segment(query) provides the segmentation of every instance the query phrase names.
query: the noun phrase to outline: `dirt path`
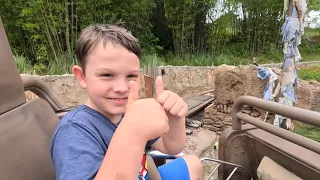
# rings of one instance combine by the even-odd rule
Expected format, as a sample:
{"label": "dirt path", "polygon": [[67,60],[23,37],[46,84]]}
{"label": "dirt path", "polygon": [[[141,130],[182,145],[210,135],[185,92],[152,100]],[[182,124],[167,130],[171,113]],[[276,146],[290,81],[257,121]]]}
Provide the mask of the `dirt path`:
{"label": "dirt path", "polygon": [[[218,137],[216,133],[202,128],[194,128],[192,134],[187,136],[187,142],[184,151],[185,154],[191,154],[195,155],[201,159],[202,158],[212,158],[217,159],[217,150],[214,149],[214,144],[218,141]],[[211,162],[207,161],[203,161],[204,169],[203,179],[207,179],[207,178],[216,165],[216,163]],[[214,178],[210,178],[212,179],[216,179],[217,177],[217,173],[216,171]]]}

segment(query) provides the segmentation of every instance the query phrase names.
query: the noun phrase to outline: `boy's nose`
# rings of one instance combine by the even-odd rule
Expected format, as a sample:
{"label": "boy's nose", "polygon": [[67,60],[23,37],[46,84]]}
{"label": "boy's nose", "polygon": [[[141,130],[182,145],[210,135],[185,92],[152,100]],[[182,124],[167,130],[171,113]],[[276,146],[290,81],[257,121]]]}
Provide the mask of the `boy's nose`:
{"label": "boy's nose", "polygon": [[128,83],[125,81],[117,81],[119,82],[115,82],[113,88],[114,92],[121,93],[126,93],[128,90]]}

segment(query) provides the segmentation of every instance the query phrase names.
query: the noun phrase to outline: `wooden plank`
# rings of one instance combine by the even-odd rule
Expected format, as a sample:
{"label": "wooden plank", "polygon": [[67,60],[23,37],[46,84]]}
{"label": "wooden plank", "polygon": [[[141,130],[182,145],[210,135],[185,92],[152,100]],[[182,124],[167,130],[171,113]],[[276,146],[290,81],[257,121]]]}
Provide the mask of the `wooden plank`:
{"label": "wooden plank", "polygon": [[214,89],[206,91],[205,91],[198,94],[196,95],[204,95],[209,93],[213,93],[214,91]]}
{"label": "wooden plank", "polygon": [[188,105],[188,109],[190,110],[202,103],[204,102],[202,101],[196,100],[186,99],[185,101]]}
{"label": "wooden plank", "polygon": [[214,97],[213,96],[207,95],[197,95],[195,96],[194,96],[183,98],[184,100],[188,105],[188,109],[191,110],[204,102],[208,100],[210,100]]}
{"label": "wooden plank", "polygon": [[144,75],[145,87],[145,92],[146,98],[152,98],[153,96],[153,78],[146,75]]}
{"label": "wooden plank", "polygon": [[188,104],[188,112],[186,117],[187,117],[195,113],[206,106],[214,100],[214,97],[210,95],[195,95],[197,96],[192,96],[185,98],[184,97],[184,101]]}
{"label": "wooden plank", "polygon": [[186,98],[192,100],[205,101],[210,99],[214,97],[210,95],[195,95],[197,96],[193,96]]}
{"label": "wooden plank", "polygon": [[187,117],[197,112],[201,109],[210,104],[214,99],[213,96],[212,98],[208,100],[203,102],[189,110],[186,116]]}

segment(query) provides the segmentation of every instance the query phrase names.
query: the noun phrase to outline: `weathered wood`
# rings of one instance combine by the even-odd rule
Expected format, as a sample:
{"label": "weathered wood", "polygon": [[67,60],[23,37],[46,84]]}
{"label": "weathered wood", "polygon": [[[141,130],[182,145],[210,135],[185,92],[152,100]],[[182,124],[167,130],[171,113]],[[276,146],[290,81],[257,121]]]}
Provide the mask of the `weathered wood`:
{"label": "weathered wood", "polygon": [[144,74],[145,88],[145,92],[146,98],[152,98],[154,93],[153,90],[153,78],[149,76],[145,75]]}
{"label": "weathered wood", "polygon": [[191,104],[190,106],[187,100],[186,103],[188,104],[189,108],[189,110],[186,116],[187,117],[191,116],[192,115],[202,109],[206,106],[210,104],[214,99],[213,97],[210,98],[204,101],[198,101],[198,105],[197,103],[196,105],[191,103]]}
{"label": "weathered wood", "polygon": [[214,89],[210,89],[212,90],[209,90],[202,92],[196,95],[204,95],[209,93],[213,93],[214,91]]}

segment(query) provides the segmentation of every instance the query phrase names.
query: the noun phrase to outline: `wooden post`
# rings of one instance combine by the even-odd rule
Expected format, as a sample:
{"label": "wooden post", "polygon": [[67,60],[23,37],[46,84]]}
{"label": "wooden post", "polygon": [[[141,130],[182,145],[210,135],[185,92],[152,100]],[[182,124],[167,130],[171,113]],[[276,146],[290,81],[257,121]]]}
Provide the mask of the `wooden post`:
{"label": "wooden post", "polygon": [[146,98],[153,98],[153,78],[147,75],[144,75],[145,87],[145,92]]}

